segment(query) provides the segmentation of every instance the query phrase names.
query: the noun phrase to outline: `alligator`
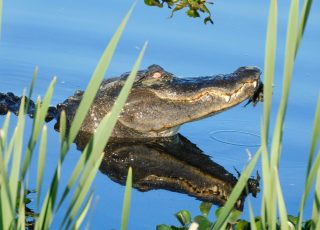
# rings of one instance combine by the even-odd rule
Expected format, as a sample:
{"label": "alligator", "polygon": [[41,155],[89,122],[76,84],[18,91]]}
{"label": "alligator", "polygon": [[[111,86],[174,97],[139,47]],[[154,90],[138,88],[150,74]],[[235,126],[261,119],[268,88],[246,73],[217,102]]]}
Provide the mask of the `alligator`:
{"label": "alligator", "polygon": [[[203,200],[213,202],[219,205],[224,204],[237,180],[232,174],[228,172],[221,166],[213,162],[199,149],[185,138],[178,134],[179,127],[185,123],[194,121],[214,115],[237,105],[246,100],[254,105],[258,102],[263,100],[263,85],[260,79],[261,71],[255,67],[240,67],[232,73],[193,78],[178,78],[157,65],[151,65],[146,69],[138,72],[126,103],[112,133],[111,140],[106,147],[104,163],[100,167],[101,171],[109,175],[111,179],[123,184],[130,158],[134,173],[133,186],[143,191],[161,188],[185,193]],[[103,117],[109,113],[117,97],[129,74],[125,72],[122,76],[104,80],[101,85],[86,117],[81,127],[75,142],[80,150],[87,142],[89,137],[94,133]],[[68,126],[71,124],[83,95],[83,91],[76,91],[74,95],[66,99],[63,103],[49,107],[46,122],[56,118],[55,130],[59,130],[59,119],[61,112],[65,111]],[[9,111],[18,113],[22,97],[18,97],[11,93],[4,94],[0,93],[0,114],[5,114]],[[242,210],[244,197],[250,192],[255,196],[259,189],[259,178],[248,180],[248,190],[244,191],[235,207]],[[35,109],[35,103],[28,99],[29,105],[26,113],[33,117]]]}
{"label": "alligator", "polygon": [[[151,138],[171,136],[177,134],[179,127],[185,123],[205,118],[214,115],[232,107],[248,99],[255,105],[257,102],[262,100],[262,83],[260,80],[261,71],[255,67],[241,67],[230,74],[221,74],[213,76],[190,78],[179,78],[166,71],[158,65],[151,65],[146,70],[138,71],[136,78],[126,103],[111,136],[113,138]],[[127,78],[130,73],[126,73],[121,76],[104,80],[101,85],[86,117],[79,132],[94,133],[103,117],[109,113]],[[59,117],[62,110],[66,112],[67,123],[71,124],[83,95],[84,91],[76,91],[74,95],[66,99],[62,104],[58,104],[57,107],[50,106],[47,117],[47,121],[54,119],[58,120],[55,127],[58,131]],[[10,110],[17,113],[21,99],[11,93],[6,94],[0,94],[0,114],[5,114]],[[33,116],[34,110],[34,103],[31,101],[29,108],[28,114]]]}
{"label": "alligator", "polygon": [[[236,105],[247,99],[255,103],[260,100],[262,85],[260,78],[261,71],[255,67],[244,67],[238,68],[235,72],[228,74],[205,77],[189,78],[179,78],[166,71],[158,65],[151,65],[147,70],[139,71],[136,78],[126,103],[114,129],[111,137],[116,138],[150,138],[172,136],[177,134],[179,128],[182,124],[204,118],[219,113]],[[80,130],[82,132],[93,133],[96,129],[103,118],[111,109],[117,97],[129,74],[130,73],[126,73],[119,77],[106,80],[102,83],[96,97],[84,122]],[[59,111],[64,110],[66,113],[67,121],[72,122],[83,95],[83,91],[77,91],[74,95],[70,97],[59,106]]]}
{"label": "alligator", "polygon": [[[115,182],[125,186],[128,169],[131,166],[133,171],[132,186],[140,191],[144,192],[156,189],[163,189],[175,192],[183,193],[196,198],[202,201],[209,202],[219,206],[223,206],[227,200],[238,180],[233,174],[229,172],[222,166],[216,163],[207,155],[194,144],[180,134],[168,137],[139,139],[126,139],[116,140],[108,143],[104,150],[104,156],[99,170]],[[243,210],[244,201],[247,195],[251,194],[255,197],[260,190],[259,183],[260,178],[258,174],[256,178],[249,178],[247,187],[239,197],[234,207],[239,210]],[[90,139],[91,135],[87,133],[80,132],[75,141],[78,149],[82,151]]]}

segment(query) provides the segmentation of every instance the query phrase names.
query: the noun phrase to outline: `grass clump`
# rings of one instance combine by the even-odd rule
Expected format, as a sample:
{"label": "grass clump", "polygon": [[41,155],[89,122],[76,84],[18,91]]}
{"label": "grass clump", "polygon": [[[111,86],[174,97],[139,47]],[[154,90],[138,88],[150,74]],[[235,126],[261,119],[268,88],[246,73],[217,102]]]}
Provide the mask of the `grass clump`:
{"label": "grass clump", "polygon": [[[64,212],[64,217],[60,224],[60,229],[78,229],[81,225],[91,205],[93,194],[91,190],[91,185],[100,165],[102,158],[103,149],[106,144],[128,95],[140,65],[147,44],[145,44],[139,55],[125,84],[110,113],[101,122],[92,138],[89,142],[75,167],[67,185],[63,188],[60,182],[61,168],[66,155],[77,134],[94,98],[111,60],[113,54],[116,48],[122,33],[134,7],[134,5],[123,20],[118,29],[105,50],[94,72],[69,130],[67,130],[65,113],[62,113],[60,119],[60,154],[59,159],[48,190],[43,189],[43,174],[46,154],[47,140],[47,129],[44,124],[44,120],[53,94],[56,78],[52,79],[42,103],[38,100],[32,130],[25,153],[23,153],[23,149],[25,116],[25,104],[29,102],[22,100],[17,124],[12,136],[8,138],[8,133],[10,118],[10,112],[7,116],[0,132],[0,229],[26,229],[25,198],[27,194],[28,180],[28,172],[36,145],[40,140],[39,147],[37,186],[37,210],[34,212],[39,212],[39,216],[35,218],[35,223],[33,227],[36,229],[48,229],[51,227],[57,212]],[[61,210],[61,205],[66,202],[66,197],[70,195],[70,201],[67,205],[67,210]],[[29,97],[31,95],[37,73],[37,68],[32,81]],[[124,205],[126,209],[124,217],[128,216],[128,204]],[[42,193],[45,193],[45,198],[41,200]],[[122,224],[122,229],[126,229],[126,224]],[[63,191],[60,197],[58,191]],[[72,189],[74,189],[74,193],[70,194]],[[131,200],[127,198],[127,203]]]}
{"label": "grass clump", "polygon": [[[228,200],[216,218],[216,221],[212,222],[202,218],[194,218],[193,222],[187,223],[182,223],[182,229],[188,229],[191,223],[196,222],[201,227],[198,229],[222,229],[233,226],[239,229],[248,229],[244,226],[254,229],[320,229],[320,222],[319,213],[320,207],[319,203],[320,185],[320,154],[316,151],[316,147],[319,141],[320,131],[320,98],[319,96],[314,121],[313,130],[306,177],[306,182],[304,192],[302,196],[300,208],[296,217],[287,214],[287,213],[279,179],[278,167],[281,154],[281,150],[283,133],[283,126],[285,118],[292,75],[294,67],[294,63],[307,22],[308,17],[312,4],[312,0],[305,0],[299,21],[299,0],[291,0],[287,30],[287,34],[284,63],[282,96],[276,119],[276,123],[272,135],[272,142],[268,144],[270,125],[270,114],[272,102],[272,88],[274,79],[277,39],[278,7],[277,0],[271,0],[269,14],[266,41],[264,75],[264,108],[263,117],[261,125],[261,146],[241,176]],[[233,208],[235,202],[245,187],[249,176],[260,154],[262,165],[263,190],[260,216],[255,218],[250,204],[249,203],[250,219],[250,223],[238,220],[234,223],[234,216],[240,217]],[[309,194],[314,183],[316,183],[315,195],[313,198],[313,213],[311,219],[303,223],[303,211]],[[159,225],[157,229],[176,229],[176,226]]]}

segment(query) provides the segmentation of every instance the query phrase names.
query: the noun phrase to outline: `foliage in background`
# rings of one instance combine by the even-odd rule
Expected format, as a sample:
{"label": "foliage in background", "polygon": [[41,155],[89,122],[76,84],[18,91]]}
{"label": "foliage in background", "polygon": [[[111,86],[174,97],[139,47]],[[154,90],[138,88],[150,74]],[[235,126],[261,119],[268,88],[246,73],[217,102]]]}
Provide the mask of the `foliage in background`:
{"label": "foliage in background", "polygon": [[205,0],[144,0],[145,4],[150,6],[154,6],[162,8],[166,4],[168,8],[172,9],[171,17],[173,16],[174,12],[179,11],[183,9],[187,9],[186,14],[190,17],[191,17],[195,18],[200,17],[200,13],[203,13],[208,15],[209,16],[205,17],[204,22],[205,24],[209,22],[213,24],[212,16],[210,11],[207,6],[209,5],[207,4],[213,4],[212,2]]}
{"label": "foliage in background", "polygon": [[[288,22],[284,64],[282,96],[276,119],[275,125],[272,136],[272,142],[268,144],[270,125],[270,115],[272,100],[272,89],[275,67],[277,40],[277,16],[278,12],[277,7],[277,0],[270,0],[270,7],[266,40],[264,75],[264,109],[263,118],[261,126],[261,146],[242,174],[239,180],[224,207],[220,210],[215,222],[212,223],[206,219],[197,217],[192,220],[189,212],[185,210],[179,212],[177,216],[183,227],[177,227],[173,226],[159,225],[157,229],[191,229],[193,224],[197,224],[204,227],[200,229],[224,229],[231,224],[240,229],[246,229],[247,223],[242,220],[237,220],[236,216],[240,217],[233,209],[235,203],[246,184],[249,175],[256,163],[257,158],[261,155],[263,178],[263,189],[260,218],[255,217],[249,202],[250,220],[250,228],[253,229],[302,229],[302,227],[309,229],[320,229],[320,220],[319,215],[320,205],[319,201],[320,193],[320,152],[316,153],[320,134],[320,96],[318,99],[316,110],[307,169],[305,189],[302,195],[300,208],[296,218],[287,214],[278,174],[279,158],[280,160],[283,132],[283,128],[295,58],[303,35],[312,3],[312,0],[305,0],[302,10],[299,23],[299,0],[292,0],[291,3]],[[303,224],[303,211],[312,186],[316,182],[315,194],[313,198],[313,210],[311,219]]]}
{"label": "foliage in background", "polygon": [[[56,78],[54,78],[49,86],[42,104],[38,98],[32,130],[25,152],[23,143],[26,138],[24,133],[26,104],[25,97],[22,98],[17,124],[11,138],[9,138],[9,130],[10,114],[9,112],[0,131],[0,229],[25,229],[28,222],[26,218],[30,217],[30,213],[26,213],[26,208],[28,189],[28,173],[35,150],[35,146],[39,143],[38,166],[37,178],[31,178],[37,182],[37,206],[35,212],[39,213],[35,220],[34,229],[49,229],[54,222],[55,226],[64,229],[79,229],[90,207],[93,195],[91,185],[100,165],[103,155],[103,150],[126,100],[140,65],[146,46],[142,49],[136,62],[111,111],[102,121],[80,157],[66,186],[62,187],[60,179],[62,165],[66,155],[77,134],[94,98],[111,60],[113,54],[134,6],[133,6],[123,20],[104,52],[93,74],[70,128],[67,131],[65,114],[62,112],[60,116],[60,155],[49,188],[44,188],[42,175],[44,171],[47,145],[47,130],[44,121],[53,93]],[[31,96],[37,72],[37,67],[33,77],[29,95]],[[128,219],[128,204],[124,204],[124,220]],[[63,213],[64,218],[60,223],[55,217],[58,212]],[[60,209],[63,203],[67,208]],[[128,180],[131,180],[130,170]],[[122,228],[126,228],[125,222]],[[131,200],[127,198],[127,203]]]}

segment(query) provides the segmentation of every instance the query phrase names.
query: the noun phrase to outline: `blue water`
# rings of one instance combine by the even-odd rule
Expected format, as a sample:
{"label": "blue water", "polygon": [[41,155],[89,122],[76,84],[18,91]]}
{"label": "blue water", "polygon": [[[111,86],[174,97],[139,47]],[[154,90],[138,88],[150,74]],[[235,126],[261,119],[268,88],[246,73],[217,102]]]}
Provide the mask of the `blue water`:
{"label": "blue water", "polygon": [[[18,95],[28,86],[35,66],[39,65],[39,74],[34,95],[43,95],[52,77],[57,75],[58,79],[52,104],[61,102],[76,90],[85,88],[95,67],[106,45],[124,16],[132,4],[132,0],[120,1],[113,0],[84,2],[58,1],[51,2],[25,1],[4,1],[2,35],[0,45],[0,92],[11,91]],[[268,13],[268,1],[235,1],[227,0],[216,2],[211,8],[215,25],[204,25],[201,19],[191,19],[179,11],[169,20],[170,10],[147,7],[139,1],[127,26],[106,76],[114,76],[130,70],[144,42],[148,40],[148,46],[142,65],[142,69],[154,63],[179,76],[197,76],[231,72],[240,66],[247,65],[263,67],[266,26]],[[315,0],[296,61],[286,118],[280,167],[281,181],[288,212],[292,214],[296,214],[304,184],[306,163],[309,149],[311,130],[320,83],[319,75],[320,32],[319,28],[320,14],[320,2]],[[219,137],[227,142],[244,143],[257,143],[255,135],[259,133],[262,108],[261,104],[254,108],[240,106],[210,118],[184,125],[180,132],[197,145],[217,162],[233,173],[233,166],[241,170],[249,160],[247,149],[254,154],[257,148],[229,144],[212,139],[212,133],[223,130],[237,130],[228,136],[222,133]],[[130,229],[154,229],[158,223],[178,224],[173,214],[181,209],[189,209],[194,215],[198,214],[199,201],[185,195],[161,190],[143,193],[133,190],[130,220]],[[89,216],[90,229],[119,229],[124,187],[113,182],[105,176],[99,173],[94,182],[95,197],[94,206]],[[287,19],[290,0],[279,2],[279,17],[277,65],[273,98],[272,123],[274,122],[281,93],[281,82]],[[53,124],[49,124],[49,144],[45,178],[52,174],[58,155],[58,134],[53,131]],[[74,145],[63,167],[62,180],[66,180],[80,155]],[[260,199],[250,198],[256,214],[260,209]],[[311,204],[307,203],[306,216],[310,216]],[[247,136],[242,132],[249,132],[254,135]],[[30,174],[34,176],[36,171],[32,170]],[[30,128],[31,120],[26,125]],[[35,183],[30,179],[31,186]],[[0,117],[1,124],[4,117]]]}

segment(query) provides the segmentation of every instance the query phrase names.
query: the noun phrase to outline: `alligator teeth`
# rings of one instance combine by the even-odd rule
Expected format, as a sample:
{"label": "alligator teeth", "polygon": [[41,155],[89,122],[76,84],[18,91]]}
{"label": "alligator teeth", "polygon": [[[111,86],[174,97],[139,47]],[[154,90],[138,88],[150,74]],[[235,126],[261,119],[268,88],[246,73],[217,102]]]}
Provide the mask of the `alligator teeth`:
{"label": "alligator teeth", "polygon": [[253,83],[253,87],[256,88],[257,84],[257,81],[254,81]]}
{"label": "alligator teeth", "polygon": [[229,102],[231,97],[229,96],[224,96],[225,102]]}
{"label": "alligator teeth", "polygon": [[213,191],[215,194],[218,190],[218,187],[216,186],[213,187]]}

